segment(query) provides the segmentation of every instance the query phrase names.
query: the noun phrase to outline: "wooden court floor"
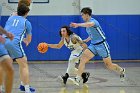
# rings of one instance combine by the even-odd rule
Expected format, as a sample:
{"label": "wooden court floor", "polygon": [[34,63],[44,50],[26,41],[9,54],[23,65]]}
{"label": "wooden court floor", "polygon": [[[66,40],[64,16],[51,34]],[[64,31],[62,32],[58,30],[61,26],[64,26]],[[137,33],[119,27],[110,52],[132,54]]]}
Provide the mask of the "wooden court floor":
{"label": "wooden court floor", "polygon": [[[103,63],[100,62],[96,63],[90,63],[86,65],[86,71],[90,72],[91,74],[89,80],[86,85],[79,87],[77,87],[71,84],[69,84],[66,86],[65,87],[60,84],[62,83],[59,82],[57,77],[65,73],[67,67],[67,63],[63,63],[59,62],[53,63],[41,63],[40,61],[40,64],[29,64],[30,74],[30,81],[31,81],[30,85],[34,87],[36,90],[36,92],[34,93],[140,93],[140,62],[134,62],[116,63],[119,64],[121,66],[126,68],[126,78],[124,82],[120,82],[119,75],[106,69]],[[18,88],[20,83],[19,77],[18,66],[17,64],[14,64],[15,74],[14,82],[13,91],[12,93],[23,93],[25,92],[20,92]]]}

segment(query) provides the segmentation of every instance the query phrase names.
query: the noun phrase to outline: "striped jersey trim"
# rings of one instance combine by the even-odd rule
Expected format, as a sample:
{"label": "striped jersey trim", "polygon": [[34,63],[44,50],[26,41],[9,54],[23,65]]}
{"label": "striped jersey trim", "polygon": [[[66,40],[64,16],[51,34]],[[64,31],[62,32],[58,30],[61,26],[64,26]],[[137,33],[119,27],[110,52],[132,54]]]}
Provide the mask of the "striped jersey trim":
{"label": "striped jersey trim", "polygon": [[106,39],[106,38],[100,28],[101,27],[96,27],[96,29],[99,33],[103,39],[103,40]]}

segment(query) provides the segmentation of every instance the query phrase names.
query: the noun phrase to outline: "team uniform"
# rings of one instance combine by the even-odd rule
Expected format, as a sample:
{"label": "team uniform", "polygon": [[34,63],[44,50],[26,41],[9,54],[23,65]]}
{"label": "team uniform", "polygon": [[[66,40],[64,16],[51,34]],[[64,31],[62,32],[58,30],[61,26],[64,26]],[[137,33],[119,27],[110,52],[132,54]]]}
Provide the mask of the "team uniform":
{"label": "team uniform", "polygon": [[[87,27],[86,30],[91,39],[91,43],[88,47],[88,48],[94,55],[98,55],[102,57],[103,58],[111,57],[110,56],[110,52],[108,43],[107,43],[105,35],[98,21],[93,18],[91,18],[90,21],[91,22],[95,23],[93,24],[95,25],[91,27]],[[122,68],[122,70],[120,76],[121,81],[124,81],[125,73],[125,68]]]}
{"label": "team uniform", "polygon": [[[10,58],[7,51],[2,43],[0,41],[0,61],[1,63],[4,59],[9,58]],[[2,4],[0,4],[0,14],[1,16],[2,8]],[[0,19],[1,21],[1,17],[0,15]],[[0,35],[0,37],[1,36],[3,35]],[[1,37],[1,38],[2,38],[3,37]]]}
{"label": "team uniform", "polygon": [[[75,43],[72,42],[72,38],[73,36],[77,38],[82,41],[82,39],[78,36],[76,34],[72,34],[71,36],[70,34],[70,39],[68,43],[65,38],[63,38],[64,40],[64,45],[71,50],[71,54],[69,58],[69,61],[67,70],[64,76],[59,76],[59,79],[64,83],[62,84],[66,84],[68,79],[69,84],[70,83],[74,83],[74,80],[71,78],[68,77],[75,74],[77,74],[78,69],[75,67],[76,63],[79,63],[81,54],[82,54],[83,50],[83,48],[80,43],[77,42]],[[82,74],[83,82],[84,83],[86,83],[88,80],[88,78],[85,78],[90,76],[90,73],[89,72],[85,72]]]}
{"label": "team uniform", "polygon": [[11,57],[9,56],[7,51],[2,43],[0,43],[0,62],[1,62],[6,59],[9,58]]}
{"label": "team uniform", "polygon": [[[3,43],[0,42],[0,62],[7,62],[3,60],[10,59],[10,57],[6,49],[5,50],[5,45],[4,47]],[[2,88],[2,85],[0,85],[0,93],[5,93]],[[4,69],[0,70],[3,71],[4,71]],[[5,73],[4,72],[4,74],[5,74]],[[2,77],[1,76],[1,78],[2,78]]]}
{"label": "team uniform", "polygon": [[5,47],[8,51],[9,55],[13,58],[11,59],[16,59],[21,58],[25,56],[25,53],[22,47],[22,42],[25,34],[29,34],[32,35],[31,31],[32,29],[31,23],[26,19],[24,17],[20,16],[13,16],[9,17],[9,18],[7,22],[6,21],[5,30],[6,30],[14,35],[14,39],[12,41],[8,38],[5,36],[6,40],[4,46],[5,44]]}
{"label": "team uniform", "polygon": [[111,57],[110,56],[109,46],[106,40],[105,34],[104,33],[98,21],[93,18],[91,18],[89,22],[93,22],[94,24],[94,26],[90,27],[86,27],[86,30],[88,34],[91,39],[91,43],[88,47],[88,48],[94,55],[98,55],[102,57],[103,58]]}
{"label": "team uniform", "polygon": [[[10,17],[9,18],[6,23],[5,27],[5,31],[6,30],[14,35],[14,38],[11,42],[10,39],[5,36],[4,36],[6,40],[4,44],[4,45],[8,52],[11,58],[17,60],[15,59],[22,58],[25,56],[26,56],[26,55],[22,47],[22,42],[25,34],[28,35],[32,35],[32,31],[31,33],[32,28],[31,24],[27,19],[22,16],[18,16],[14,15]],[[25,91],[25,87],[22,85],[21,84],[19,88],[21,91]],[[31,87],[30,86],[30,91],[33,92],[35,91],[35,89]]]}
{"label": "team uniform", "polygon": [[73,35],[70,35],[70,39],[68,43],[67,42],[65,38],[64,39],[64,45],[71,50],[71,54],[69,58],[69,59],[68,67],[66,73],[71,74],[75,74],[75,69],[76,71],[75,67],[75,64],[79,62],[80,58],[80,54],[81,55],[83,51],[83,47],[78,43],[74,44],[72,41],[72,36],[74,35],[75,36],[80,40],[82,40],[80,37],[75,34],[71,34]]}

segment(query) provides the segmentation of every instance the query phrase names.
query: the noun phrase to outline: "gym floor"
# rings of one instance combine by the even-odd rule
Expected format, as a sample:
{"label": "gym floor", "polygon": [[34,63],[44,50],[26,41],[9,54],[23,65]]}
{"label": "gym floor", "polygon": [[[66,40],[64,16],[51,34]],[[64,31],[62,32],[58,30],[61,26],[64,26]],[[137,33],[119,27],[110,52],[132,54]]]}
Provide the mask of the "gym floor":
{"label": "gym floor", "polygon": [[[102,62],[92,63],[87,64],[86,67],[86,71],[90,72],[90,75],[91,73],[88,83],[83,86],[78,87],[73,85],[74,84],[69,84],[64,87],[60,82],[58,79],[58,76],[62,75],[65,73],[67,66],[67,62],[62,63],[58,61],[54,62],[56,63],[46,62],[41,62],[37,61],[41,64],[37,64],[36,62],[33,64],[29,64],[30,74],[30,85],[34,87],[36,89],[36,93],[140,93],[140,62],[117,62],[117,64],[118,64],[126,69],[126,78],[124,82],[121,82],[118,74],[114,72],[107,70]],[[18,88],[20,84],[18,68],[18,64],[14,64],[15,74],[14,82],[13,91],[12,93],[22,93],[24,92],[20,92]]]}

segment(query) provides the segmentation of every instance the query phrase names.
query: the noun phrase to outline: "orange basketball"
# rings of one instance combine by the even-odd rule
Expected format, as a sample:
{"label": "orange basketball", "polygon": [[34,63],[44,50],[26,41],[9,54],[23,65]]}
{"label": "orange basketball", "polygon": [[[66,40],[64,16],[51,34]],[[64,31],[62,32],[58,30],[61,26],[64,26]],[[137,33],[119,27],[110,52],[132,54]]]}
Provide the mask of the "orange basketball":
{"label": "orange basketball", "polygon": [[18,5],[19,6],[23,3],[28,6],[30,6],[31,0],[19,0]]}
{"label": "orange basketball", "polygon": [[43,53],[47,52],[48,48],[48,44],[44,42],[40,43],[39,42],[37,49],[38,47],[38,51],[41,53]]}

